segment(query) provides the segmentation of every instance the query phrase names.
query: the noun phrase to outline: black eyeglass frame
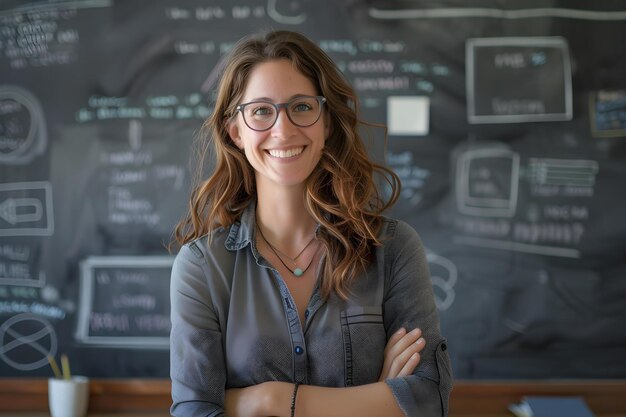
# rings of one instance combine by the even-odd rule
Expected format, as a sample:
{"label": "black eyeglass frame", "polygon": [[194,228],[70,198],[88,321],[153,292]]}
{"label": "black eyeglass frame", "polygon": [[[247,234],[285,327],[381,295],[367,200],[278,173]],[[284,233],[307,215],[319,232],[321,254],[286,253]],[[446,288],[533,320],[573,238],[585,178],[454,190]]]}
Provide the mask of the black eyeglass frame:
{"label": "black eyeglass frame", "polygon": [[[302,127],[309,127],[318,122],[321,116],[323,106],[328,100],[323,96],[314,96],[302,95],[292,98],[289,102],[279,103],[273,103],[269,101],[259,100],[240,104],[235,107],[236,112],[241,112],[243,120],[247,127],[252,130],[260,132],[269,130],[274,126],[279,116],[280,109],[284,108],[288,118],[295,126]],[[312,123],[304,125],[298,123],[293,120],[288,109],[289,104],[294,101],[303,98],[315,98],[318,102],[320,106],[320,110],[318,116]],[[276,111],[274,120],[268,128],[260,129],[256,129],[250,126],[243,111],[245,107],[251,104],[255,104],[256,103],[262,103],[270,105],[274,107]]]}

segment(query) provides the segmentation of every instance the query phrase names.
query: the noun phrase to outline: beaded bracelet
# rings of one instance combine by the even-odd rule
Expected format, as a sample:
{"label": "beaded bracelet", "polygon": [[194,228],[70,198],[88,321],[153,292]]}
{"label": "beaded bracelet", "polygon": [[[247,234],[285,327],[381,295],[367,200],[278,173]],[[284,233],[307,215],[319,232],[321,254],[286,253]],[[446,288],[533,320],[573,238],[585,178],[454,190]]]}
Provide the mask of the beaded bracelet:
{"label": "beaded bracelet", "polygon": [[294,389],[292,397],[291,406],[291,412],[290,416],[293,417],[295,416],[295,412],[296,400],[298,389],[300,385],[298,382],[294,384]]}

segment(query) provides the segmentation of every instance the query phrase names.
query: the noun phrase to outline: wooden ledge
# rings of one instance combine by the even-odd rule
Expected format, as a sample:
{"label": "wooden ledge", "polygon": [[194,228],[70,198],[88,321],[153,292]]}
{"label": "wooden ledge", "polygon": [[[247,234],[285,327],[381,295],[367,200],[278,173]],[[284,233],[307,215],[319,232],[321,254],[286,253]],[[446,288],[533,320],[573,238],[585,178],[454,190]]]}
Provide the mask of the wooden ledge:
{"label": "wooden ledge", "polygon": [[[90,384],[89,412],[130,411],[167,411],[171,405],[170,386],[170,381],[161,379],[91,379]],[[0,379],[0,411],[48,411],[48,400],[47,396],[48,384],[47,379]]]}
{"label": "wooden ledge", "polygon": [[[620,415],[626,416],[626,381],[596,380],[560,381],[491,381],[487,382],[469,381],[456,381],[450,401],[450,416],[455,417],[513,415],[506,409],[510,403],[519,402],[524,395],[582,396],[592,410],[597,416]],[[170,381],[162,379],[93,379],[90,384],[90,404],[89,409],[91,413],[124,412],[167,412],[171,403],[170,390]],[[35,412],[48,410],[47,379],[0,379],[0,411],[10,411]]]}
{"label": "wooden ledge", "polygon": [[547,381],[491,381],[487,382],[467,381],[459,381],[455,383],[450,400],[450,414],[454,416],[475,415],[513,415],[507,408],[509,404],[519,402],[523,396],[582,396],[593,412],[598,416],[607,415],[626,415],[626,381],[597,380]]}

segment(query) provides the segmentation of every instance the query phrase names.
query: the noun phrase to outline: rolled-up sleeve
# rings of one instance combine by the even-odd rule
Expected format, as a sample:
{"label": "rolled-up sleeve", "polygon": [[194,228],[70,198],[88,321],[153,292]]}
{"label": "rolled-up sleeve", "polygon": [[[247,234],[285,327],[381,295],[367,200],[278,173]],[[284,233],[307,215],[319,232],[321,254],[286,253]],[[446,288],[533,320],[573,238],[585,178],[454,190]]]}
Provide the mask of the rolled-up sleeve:
{"label": "rolled-up sleeve", "polygon": [[177,417],[190,416],[223,416],[226,374],[219,321],[211,300],[206,271],[206,263],[197,247],[195,251],[185,245],[177,255],[172,269],[170,295],[171,301],[170,372],[172,387],[172,405],[170,411],[172,415]]}
{"label": "rolled-up sleeve", "polygon": [[424,248],[416,232],[406,223],[398,222],[394,236],[390,242],[390,247],[385,250],[388,269],[388,282],[383,306],[385,326],[388,339],[400,326],[410,330],[419,327],[427,344],[420,354],[420,362],[413,374],[405,377],[391,378],[386,381],[400,407],[406,416],[420,416],[431,417],[447,415],[449,397],[452,387],[452,372],[446,342],[440,331],[438,312],[436,307]]}

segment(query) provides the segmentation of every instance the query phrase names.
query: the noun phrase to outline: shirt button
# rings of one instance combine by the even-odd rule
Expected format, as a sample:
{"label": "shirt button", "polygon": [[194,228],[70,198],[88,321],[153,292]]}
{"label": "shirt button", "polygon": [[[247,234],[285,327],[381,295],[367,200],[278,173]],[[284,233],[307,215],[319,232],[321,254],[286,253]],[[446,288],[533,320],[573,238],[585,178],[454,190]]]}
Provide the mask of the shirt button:
{"label": "shirt button", "polygon": [[294,348],[296,354],[301,355],[303,352],[304,354],[304,349],[300,346],[296,346],[295,349]]}
{"label": "shirt button", "polygon": [[309,310],[307,310],[309,309],[305,310],[305,315],[304,313],[306,319],[307,318],[309,317]]}

